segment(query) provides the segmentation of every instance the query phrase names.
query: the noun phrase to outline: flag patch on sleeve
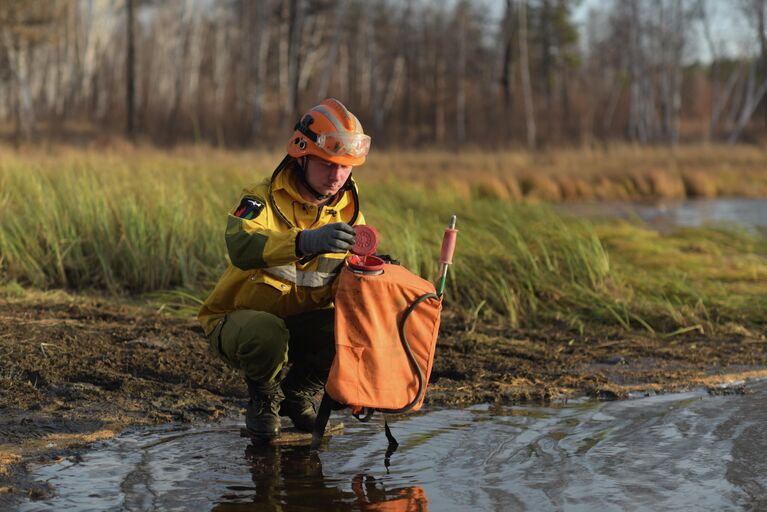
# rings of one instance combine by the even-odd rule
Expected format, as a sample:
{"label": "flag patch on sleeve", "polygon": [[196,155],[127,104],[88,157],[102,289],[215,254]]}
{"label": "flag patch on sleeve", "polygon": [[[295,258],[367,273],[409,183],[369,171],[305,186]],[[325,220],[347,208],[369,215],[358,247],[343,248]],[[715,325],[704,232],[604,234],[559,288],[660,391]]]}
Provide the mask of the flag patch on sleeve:
{"label": "flag patch on sleeve", "polygon": [[264,208],[265,204],[259,199],[252,197],[244,197],[241,201],[239,205],[235,210],[233,214],[234,216],[248,220],[256,218]]}

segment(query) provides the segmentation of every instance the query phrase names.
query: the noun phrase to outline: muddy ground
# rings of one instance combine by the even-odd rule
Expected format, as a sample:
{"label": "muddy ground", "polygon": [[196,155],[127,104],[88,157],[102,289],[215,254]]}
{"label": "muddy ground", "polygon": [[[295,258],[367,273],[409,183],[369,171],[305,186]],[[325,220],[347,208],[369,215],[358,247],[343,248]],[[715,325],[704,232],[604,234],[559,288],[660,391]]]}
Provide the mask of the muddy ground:
{"label": "muddy ground", "polygon": [[[111,437],[125,427],[170,422],[212,421],[227,415],[238,414],[246,396],[242,377],[209,354],[201,330],[195,320],[170,317],[141,307],[117,304],[105,299],[47,295],[30,298],[0,298],[0,506],[25,496],[42,497],[49,492],[27,478],[26,465],[73,455],[90,443]],[[750,337],[709,338],[697,334],[667,339],[604,332],[580,336],[557,329],[528,331],[465,323],[445,312],[427,399],[429,404],[454,406],[483,402],[564,401],[576,394],[604,399],[624,398],[631,393],[663,392],[706,385],[712,393],[739,391],[738,380],[767,377],[767,340],[763,333]],[[717,387],[723,383],[736,383],[728,388]]]}

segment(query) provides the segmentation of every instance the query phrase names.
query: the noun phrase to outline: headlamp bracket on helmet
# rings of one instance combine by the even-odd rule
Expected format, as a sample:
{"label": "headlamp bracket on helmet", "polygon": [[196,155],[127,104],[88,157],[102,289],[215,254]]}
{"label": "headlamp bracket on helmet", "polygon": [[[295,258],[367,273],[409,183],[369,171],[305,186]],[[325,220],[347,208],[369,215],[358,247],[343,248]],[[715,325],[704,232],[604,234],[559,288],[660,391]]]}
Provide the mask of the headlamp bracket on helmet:
{"label": "headlamp bracket on helmet", "polygon": [[303,134],[313,142],[316,143],[318,138],[318,134],[314,133],[309,127],[314,121],[313,117],[307,114],[300,119],[293,128]]}

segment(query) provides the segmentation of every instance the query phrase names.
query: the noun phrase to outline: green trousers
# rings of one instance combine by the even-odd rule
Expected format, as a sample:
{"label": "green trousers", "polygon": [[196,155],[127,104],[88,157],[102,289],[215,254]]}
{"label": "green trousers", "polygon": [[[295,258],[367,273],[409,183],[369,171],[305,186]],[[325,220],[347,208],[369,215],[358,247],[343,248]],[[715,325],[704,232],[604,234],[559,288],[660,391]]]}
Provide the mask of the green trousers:
{"label": "green trousers", "polygon": [[293,366],[325,382],[335,354],[334,319],[335,309],[322,309],[283,319],[267,312],[250,310],[238,310],[228,314],[222,319],[208,337],[210,351],[222,358],[227,364],[236,369],[242,370],[245,376],[256,382],[263,383],[274,380],[289,361]]}

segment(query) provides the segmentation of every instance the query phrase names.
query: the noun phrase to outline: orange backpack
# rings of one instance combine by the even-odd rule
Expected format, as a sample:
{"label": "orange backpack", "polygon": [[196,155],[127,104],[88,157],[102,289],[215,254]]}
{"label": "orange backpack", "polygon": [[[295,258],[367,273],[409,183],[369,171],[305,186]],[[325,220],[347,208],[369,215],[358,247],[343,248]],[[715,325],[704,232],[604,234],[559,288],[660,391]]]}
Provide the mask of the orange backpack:
{"label": "orange backpack", "polygon": [[[457,238],[456,218],[453,214],[443,237],[440,259],[441,267],[439,288],[398,265],[388,264],[373,254],[377,245],[378,235],[374,228],[365,225],[355,226],[356,242],[339,279],[335,299],[335,339],[336,351],[313,430],[311,449],[317,449],[321,443],[332,409],[351,407],[353,415],[362,421],[368,421],[376,410],[385,413],[397,414],[421,409],[432,367],[440,320],[443,293]],[[385,421],[385,430],[389,443],[385,463],[398,445]]]}
{"label": "orange backpack", "polygon": [[[387,413],[400,413],[418,410],[422,405],[433,362],[443,300],[437,295],[434,285],[398,265],[384,264],[381,273],[364,273],[345,268],[341,273],[335,298],[335,323],[336,353],[328,378],[314,431],[313,447],[319,445],[332,409],[351,407],[354,415],[362,421],[367,421],[375,410]],[[396,444],[387,428],[387,438]]]}
{"label": "orange backpack", "polygon": [[433,285],[398,265],[387,264],[380,275],[357,274],[347,267],[342,271],[335,299],[336,312],[335,319],[336,353],[325,388],[327,393],[336,401],[349,406],[357,413],[364,408],[393,412],[416,411],[421,407],[432,366],[439,325],[442,302],[437,296]]}

